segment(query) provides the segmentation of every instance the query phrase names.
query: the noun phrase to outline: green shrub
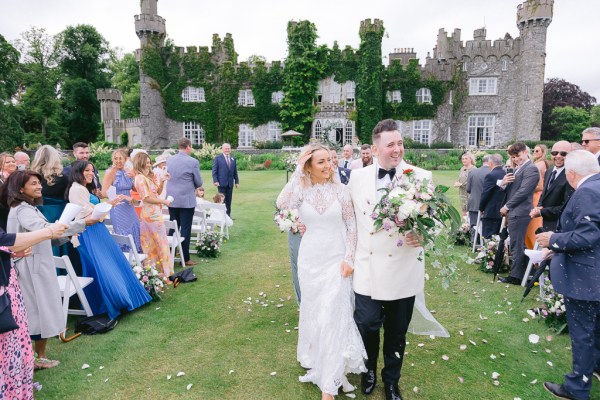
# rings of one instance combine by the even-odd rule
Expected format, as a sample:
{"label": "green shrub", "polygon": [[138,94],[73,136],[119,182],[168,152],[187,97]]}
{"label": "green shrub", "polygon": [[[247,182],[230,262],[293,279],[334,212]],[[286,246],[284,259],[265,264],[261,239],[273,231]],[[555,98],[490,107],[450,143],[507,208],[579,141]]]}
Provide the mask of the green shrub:
{"label": "green shrub", "polygon": [[435,142],[430,145],[430,148],[433,149],[450,149],[454,148],[454,144],[450,142],[447,142],[444,141],[440,142]]}
{"label": "green shrub", "polygon": [[283,147],[283,143],[280,141],[267,141],[263,142],[255,141],[253,143],[254,148],[259,149],[280,149]]}

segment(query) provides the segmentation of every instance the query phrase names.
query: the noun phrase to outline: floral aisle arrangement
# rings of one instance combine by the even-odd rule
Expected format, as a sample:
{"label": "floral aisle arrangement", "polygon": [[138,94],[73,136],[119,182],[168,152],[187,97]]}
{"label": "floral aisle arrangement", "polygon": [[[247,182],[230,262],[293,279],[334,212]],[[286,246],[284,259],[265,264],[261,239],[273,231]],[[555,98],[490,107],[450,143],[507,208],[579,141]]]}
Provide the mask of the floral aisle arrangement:
{"label": "floral aisle arrangement", "polygon": [[[437,237],[453,237],[461,223],[461,216],[457,209],[452,205],[446,194],[448,187],[440,185],[436,186],[430,181],[426,179],[417,179],[413,169],[405,169],[401,174],[397,174],[387,187],[380,189],[384,194],[375,206],[371,215],[376,230],[394,231],[402,235],[412,232],[419,238],[421,244],[427,251],[436,253],[436,258],[448,259],[443,253],[451,248],[451,246],[442,246],[436,250],[434,243]],[[442,284],[446,287],[456,268],[446,263],[435,263],[430,264],[439,269],[439,275],[443,277]],[[397,242],[397,246],[403,246],[404,242],[401,237]]]}
{"label": "floral aisle arrangement", "polygon": [[154,265],[149,264],[142,266],[136,264],[132,266],[133,271],[144,287],[153,300],[157,301],[161,299],[160,294],[164,292],[164,284],[163,280],[164,278],[161,273],[158,272]]}
{"label": "floral aisle arrangement", "polygon": [[275,223],[282,233],[285,232],[298,233],[298,220],[299,222],[298,210],[294,209],[284,209],[275,211],[274,221]]}
{"label": "floral aisle arrangement", "polygon": [[291,152],[287,154],[283,160],[285,165],[285,168],[288,172],[293,173],[296,169],[298,163],[298,159],[299,153],[291,153]]}
{"label": "floral aisle arrangement", "polygon": [[456,245],[467,246],[471,245],[473,230],[468,222],[464,222],[459,228],[456,232],[454,237],[454,241]]}
{"label": "floral aisle arrangement", "polygon": [[530,316],[535,319],[539,318],[543,320],[549,328],[555,330],[558,334],[567,332],[567,317],[565,304],[563,295],[557,292],[553,287],[550,280],[545,276],[541,294],[543,303],[541,307],[531,309],[527,311]]}
{"label": "floral aisle arrangement", "polygon": [[[494,262],[500,239],[498,235],[494,235],[489,239],[483,239],[483,246],[479,247],[475,258],[470,260],[470,263],[478,265],[480,270],[487,273],[493,273]],[[500,267],[499,272],[507,272],[509,269],[509,265],[507,261],[507,257],[508,253],[505,248],[504,256],[505,256],[502,261],[502,265]]]}
{"label": "floral aisle arrangement", "polygon": [[221,252],[221,246],[223,239],[223,235],[219,232],[213,231],[209,231],[200,234],[200,237],[197,243],[196,248],[198,256],[208,258],[215,258],[219,256]]}

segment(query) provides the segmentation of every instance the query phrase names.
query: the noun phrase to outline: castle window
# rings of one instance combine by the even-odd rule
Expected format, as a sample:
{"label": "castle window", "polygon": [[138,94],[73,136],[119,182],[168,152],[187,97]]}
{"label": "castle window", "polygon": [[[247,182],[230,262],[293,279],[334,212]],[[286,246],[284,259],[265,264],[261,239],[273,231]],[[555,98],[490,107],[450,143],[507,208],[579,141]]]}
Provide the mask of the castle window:
{"label": "castle window", "polygon": [[196,122],[184,122],[183,127],[183,136],[190,140],[193,145],[202,145],[205,141],[205,134],[204,130],[201,125]]}
{"label": "castle window", "polygon": [[453,105],[453,91],[451,90],[450,89],[448,99],[448,103],[449,105]]}
{"label": "castle window", "polygon": [[319,120],[317,120],[315,124],[314,133],[314,137],[318,140],[322,140],[322,130],[321,121]]}
{"label": "castle window", "polygon": [[252,91],[251,89],[248,89],[244,90],[240,90],[239,92],[238,99],[238,103],[240,106],[247,107],[253,107],[255,104],[253,96]]}
{"label": "castle window", "polygon": [[413,121],[413,140],[419,143],[425,144],[429,145],[430,141],[431,133],[431,120],[419,120],[417,121]]}
{"label": "castle window", "polygon": [[355,83],[351,81],[347,81],[349,82],[346,82],[346,103],[349,104],[354,104],[355,102]]}
{"label": "castle window", "polygon": [[395,90],[391,91],[387,91],[386,96],[388,102],[393,103],[398,103],[402,102],[401,93],[401,91],[399,90]]}
{"label": "castle window", "polygon": [[497,95],[497,78],[469,78],[469,95]]}
{"label": "castle window", "polygon": [[351,144],[354,134],[354,127],[351,120],[347,120],[344,135],[344,139],[343,144]]}
{"label": "castle window", "polygon": [[507,71],[508,69],[508,61],[507,59],[503,59],[502,61],[501,68],[502,71]]}
{"label": "castle window", "polygon": [[238,146],[241,147],[252,147],[252,143],[254,142],[255,138],[255,133],[250,124],[239,124],[239,130],[238,137],[239,135]]}
{"label": "castle window", "polygon": [[493,137],[495,121],[495,115],[491,114],[481,114],[477,115],[470,115],[468,118],[468,146],[489,146],[493,145]]}
{"label": "castle window", "polygon": [[284,94],[283,91],[279,91],[275,92],[272,92],[271,102],[274,104],[281,104],[284,98]]}
{"label": "castle window", "polygon": [[468,63],[466,60],[464,63],[463,61],[462,71],[466,72],[467,70],[468,72]]}
{"label": "castle window", "polygon": [[417,104],[418,103],[430,103],[432,102],[430,89],[426,88],[420,88],[416,93]]}
{"label": "castle window", "polygon": [[280,123],[276,121],[270,121],[268,124],[268,140],[271,141],[279,141],[282,130],[281,123]]}
{"label": "castle window", "polygon": [[183,102],[205,102],[205,93],[204,88],[200,87],[189,87],[184,88],[181,95]]}

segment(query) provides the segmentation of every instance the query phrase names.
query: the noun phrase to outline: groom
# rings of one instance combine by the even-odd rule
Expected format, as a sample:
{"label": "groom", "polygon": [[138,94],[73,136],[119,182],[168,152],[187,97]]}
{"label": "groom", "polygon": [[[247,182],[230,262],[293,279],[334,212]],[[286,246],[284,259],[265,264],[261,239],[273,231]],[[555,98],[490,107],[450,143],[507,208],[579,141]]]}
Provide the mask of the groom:
{"label": "groom", "polygon": [[349,186],[356,216],[358,237],[355,259],[353,284],[355,293],[355,310],[354,317],[364,343],[368,358],[366,365],[368,371],[362,375],[361,386],[363,393],[372,394],[377,381],[377,362],[380,344],[380,330],[383,325],[384,332],[383,354],[384,364],[381,374],[387,400],[402,400],[398,385],[405,349],[407,330],[412,317],[416,294],[424,290],[424,261],[420,255],[422,251],[417,238],[411,233],[405,236],[384,231],[375,232],[371,216],[374,207],[383,194],[377,190],[388,185],[396,174],[402,174],[405,169],[409,168],[413,170],[417,179],[432,179],[431,172],[410,166],[403,161],[404,150],[402,137],[394,120],[388,119],[379,122],[372,131],[372,149],[377,158],[372,165],[352,171]]}

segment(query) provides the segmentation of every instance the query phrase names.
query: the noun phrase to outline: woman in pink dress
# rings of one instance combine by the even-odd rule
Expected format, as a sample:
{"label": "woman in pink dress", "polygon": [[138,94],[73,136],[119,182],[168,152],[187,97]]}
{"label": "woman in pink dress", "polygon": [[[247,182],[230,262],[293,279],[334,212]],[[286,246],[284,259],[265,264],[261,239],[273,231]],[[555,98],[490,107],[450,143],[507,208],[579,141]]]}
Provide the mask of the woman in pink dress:
{"label": "woman in pink dress", "polygon": [[133,159],[133,164],[136,174],[134,184],[142,202],[142,209],[140,215],[140,234],[142,249],[144,253],[148,256],[145,262],[154,263],[157,269],[163,274],[164,278],[168,278],[174,271],[165,226],[163,220],[162,205],[169,206],[170,201],[159,197],[164,187],[164,183],[169,177],[168,173],[157,185],[152,170],[152,163],[149,156],[144,153],[137,153]]}

